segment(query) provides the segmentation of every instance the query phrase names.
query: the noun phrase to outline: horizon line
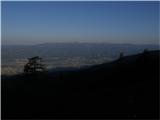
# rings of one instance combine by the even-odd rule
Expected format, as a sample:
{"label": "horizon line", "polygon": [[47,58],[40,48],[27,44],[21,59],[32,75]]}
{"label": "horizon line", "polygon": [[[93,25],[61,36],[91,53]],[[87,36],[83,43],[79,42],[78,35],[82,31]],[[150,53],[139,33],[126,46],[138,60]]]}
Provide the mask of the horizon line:
{"label": "horizon line", "polygon": [[3,44],[1,41],[1,46],[34,46],[38,45],[51,44],[112,44],[127,45],[151,45],[160,46],[160,43],[156,44],[148,43],[118,43],[104,42],[75,42],[77,41],[73,42],[72,41],[70,42],[48,42],[44,43],[46,42],[42,43],[28,44]]}

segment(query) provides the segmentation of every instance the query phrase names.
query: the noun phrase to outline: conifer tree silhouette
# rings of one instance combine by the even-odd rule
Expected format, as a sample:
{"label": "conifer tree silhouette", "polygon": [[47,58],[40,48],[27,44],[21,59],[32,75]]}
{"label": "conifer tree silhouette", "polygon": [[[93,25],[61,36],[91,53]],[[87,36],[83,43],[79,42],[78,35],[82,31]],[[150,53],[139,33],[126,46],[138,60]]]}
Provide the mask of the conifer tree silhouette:
{"label": "conifer tree silhouette", "polygon": [[45,70],[45,65],[41,62],[44,62],[41,60],[43,59],[38,56],[31,58],[28,59],[28,63],[24,66],[24,73],[31,73],[44,72]]}

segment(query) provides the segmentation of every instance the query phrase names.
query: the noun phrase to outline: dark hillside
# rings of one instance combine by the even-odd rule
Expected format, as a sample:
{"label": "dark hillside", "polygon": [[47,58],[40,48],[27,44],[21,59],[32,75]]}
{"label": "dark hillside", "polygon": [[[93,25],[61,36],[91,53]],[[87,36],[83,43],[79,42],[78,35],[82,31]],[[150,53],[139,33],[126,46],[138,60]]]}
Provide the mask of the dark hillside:
{"label": "dark hillside", "polygon": [[14,119],[21,118],[44,118],[102,118],[131,118],[133,119],[138,118],[149,119],[158,118],[159,114],[159,108],[158,110],[159,102],[159,63],[160,51],[150,51],[139,54],[130,56],[126,56],[119,59],[110,63],[106,63],[72,71],[52,72],[47,73],[38,75],[27,75],[3,76],[1,77],[2,95],[2,118],[16,118]]}

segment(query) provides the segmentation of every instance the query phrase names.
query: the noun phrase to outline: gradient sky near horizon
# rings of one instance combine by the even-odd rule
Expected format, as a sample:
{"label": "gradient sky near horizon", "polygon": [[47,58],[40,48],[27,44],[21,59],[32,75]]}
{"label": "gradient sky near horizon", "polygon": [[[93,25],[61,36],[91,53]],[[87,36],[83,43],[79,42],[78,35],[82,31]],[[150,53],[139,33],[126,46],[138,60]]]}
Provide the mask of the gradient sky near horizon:
{"label": "gradient sky near horizon", "polygon": [[2,2],[2,24],[2,44],[8,45],[17,44],[26,44],[24,45],[33,44],[45,43],[56,42],[95,42],[118,43],[141,44],[158,44],[159,36],[159,8],[160,2],[131,1],[129,2],[125,1],[121,2],[111,2],[107,1],[99,2],[54,2],[35,2],[31,1],[26,2],[22,1],[13,2],[9,2],[5,1],[7,2]]}

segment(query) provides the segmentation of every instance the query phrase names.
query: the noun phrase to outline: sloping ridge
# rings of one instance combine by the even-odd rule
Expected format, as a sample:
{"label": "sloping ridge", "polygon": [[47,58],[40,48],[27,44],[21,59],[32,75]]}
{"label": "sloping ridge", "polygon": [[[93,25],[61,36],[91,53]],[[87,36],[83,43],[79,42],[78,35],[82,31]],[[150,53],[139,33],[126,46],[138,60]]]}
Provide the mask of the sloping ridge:
{"label": "sloping ridge", "polygon": [[[115,60],[115,61],[109,63],[105,63],[98,65],[93,66],[88,69],[93,70],[99,70],[103,68],[110,68],[115,66],[118,65],[122,64],[123,65],[127,65],[139,62],[140,59],[144,59],[144,61],[147,60],[151,60],[148,62],[158,62],[157,60],[159,59],[160,55],[160,51],[158,50],[153,50],[155,51],[150,51],[142,53],[136,54],[137,55],[124,56],[123,58]],[[143,62],[142,60],[141,62]]]}
{"label": "sloping ridge", "polygon": [[127,56],[112,62],[99,65],[92,66],[88,68],[67,72],[61,72],[55,75],[54,76],[54,72],[49,74],[34,76],[21,75],[17,76],[7,77],[3,77],[1,82],[2,86],[2,118],[14,119],[21,118],[21,119],[28,118],[44,119],[49,118],[100,118],[132,118],[132,119],[136,118],[151,119],[159,117],[159,108],[158,110],[159,102],[159,63],[160,51],[150,51],[135,55]]}

